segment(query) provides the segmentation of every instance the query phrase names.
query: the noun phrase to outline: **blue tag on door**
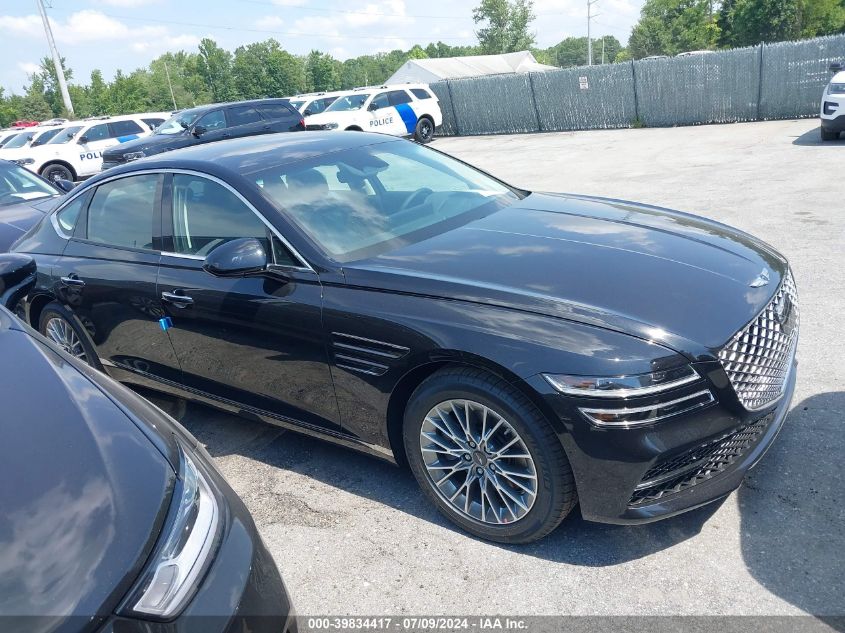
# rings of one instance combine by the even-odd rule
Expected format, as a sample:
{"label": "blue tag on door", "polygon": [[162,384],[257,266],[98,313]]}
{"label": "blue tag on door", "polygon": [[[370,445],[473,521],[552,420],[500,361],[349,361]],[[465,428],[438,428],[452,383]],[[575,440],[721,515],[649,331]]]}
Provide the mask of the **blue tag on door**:
{"label": "blue tag on door", "polygon": [[168,316],[160,319],[159,322],[161,329],[166,332],[173,325],[171,317]]}

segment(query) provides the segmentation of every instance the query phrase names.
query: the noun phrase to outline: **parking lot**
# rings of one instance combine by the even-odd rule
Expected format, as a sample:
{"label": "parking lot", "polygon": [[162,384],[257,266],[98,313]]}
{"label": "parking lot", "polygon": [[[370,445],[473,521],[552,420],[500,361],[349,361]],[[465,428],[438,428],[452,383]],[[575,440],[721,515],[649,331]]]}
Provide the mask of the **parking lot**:
{"label": "parking lot", "polygon": [[424,500],[411,475],[379,461],[292,433],[192,405],[180,413],[183,422],[208,448],[225,476],[246,502],[285,579],[298,612],[305,615],[672,614],[845,614],[845,498],[842,473],[845,436],[842,414],[845,409],[845,211],[841,202],[845,141],[820,144],[816,120],[800,120],[714,126],[437,139],[432,146],[486,169],[507,181],[529,189],[576,192],[643,201],[697,213],[744,229],[771,243],[791,260],[799,288],[802,312],[799,374],[793,407],[779,440],[737,493],[718,504],[649,526],[623,527],[586,523],[575,510],[550,537],[529,546],[500,546],[472,538],[454,528]]}

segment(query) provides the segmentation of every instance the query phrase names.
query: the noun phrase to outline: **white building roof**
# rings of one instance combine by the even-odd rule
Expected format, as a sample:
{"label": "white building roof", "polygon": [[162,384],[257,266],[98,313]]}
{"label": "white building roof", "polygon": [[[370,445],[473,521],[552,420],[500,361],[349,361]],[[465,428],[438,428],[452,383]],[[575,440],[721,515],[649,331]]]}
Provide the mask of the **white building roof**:
{"label": "white building roof", "polygon": [[533,72],[551,70],[555,67],[538,63],[530,51],[521,51],[508,54],[439,58],[411,59],[404,64],[384,83],[395,84],[412,82],[431,83],[439,80],[488,75]]}

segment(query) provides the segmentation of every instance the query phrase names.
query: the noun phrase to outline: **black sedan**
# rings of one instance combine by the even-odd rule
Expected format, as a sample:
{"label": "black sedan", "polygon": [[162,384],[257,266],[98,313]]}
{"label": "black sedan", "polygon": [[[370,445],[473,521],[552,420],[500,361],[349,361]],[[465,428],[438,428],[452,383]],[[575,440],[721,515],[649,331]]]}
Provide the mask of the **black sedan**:
{"label": "black sedan", "polygon": [[772,442],[783,422],[793,391],[798,315],[794,282],[785,258],[750,235],[701,218],[630,202],[518,190],[439,152],[406,141],[360,133],[314,133],[233,140],[139,161],[90,180],[16,246],[38,258],[38,282],[21,309],[30,323],[72,353],[120,380],[180,395],[409,465],[425,493],[450,519],[475,535],[503,542],[525,542],[547,535],[578,502],[585,519],[630,524],[669,516],[728,495]]}
{"label": "black sedan", "polygon": [[256,100],[204,105],[179,112],[156,128],[152,135],[115,146],[103,152],[103,170],[141,158],[177,149],[229,139],[257,135],[306,130],[303,116],[285,99],[260,99]]}
{"label": "black sedan", "polygon": [[[246,508],[217,471],[202,446],[180,425],[125,387],[55,347],[0,306],[0,400],[3,404],[3,441],[0,445],[0,506],[4,515],[0,535],[0,614],[6,631],[43,632],[245,631],[285,633],[297,630],[287,592]],[[34,280],[35,264],[28,256],[0,255],[0,297],[9,301]]]}
{"label": "black sedan", "polygon": [[55,206],[59,197],[73,188],[73,183],[63,180],[56,183],[52,183],[13,163],[0,159],[0,252],[8,251],[10,245],[41,220],[47,212]]}

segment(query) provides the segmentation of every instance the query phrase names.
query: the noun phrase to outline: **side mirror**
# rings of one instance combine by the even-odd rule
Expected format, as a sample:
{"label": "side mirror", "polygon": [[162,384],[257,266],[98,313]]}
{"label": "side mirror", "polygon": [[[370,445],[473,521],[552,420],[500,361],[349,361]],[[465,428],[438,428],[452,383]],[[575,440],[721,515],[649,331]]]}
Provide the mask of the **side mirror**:
{"label": "side mirror", "polygon": [[368,107],[368,111],[374,111],[379,109],[379,107],[376,102],[371,102]]}
{"label": "side mirror", "polygon": [[195,125],[192,131],[193,136],[197,138],[206,133],[207,131],[206,127],[205,127],[201,125]]}
{"label": "side mirror", "polygon": [[315,113],[309,108],[306,108],[303,113],[303,116],[310,116]]}
{"label": "side mirror", "polygon": [[84,144],[88,143],[89,140],[88,137],[83,135],[84,136],[79,137],[78,141],[76,142],[79,144]]}
{"label": "side mirror", "polygon": [[835,62],[831,63],[829,68],[831,72],[836,73],[843,71],[845,68],[840,62]]}
{"label": "side mirror", "polygon": [[16,305],[28,292],[35,283],[36,275],[36,261],[31,257],[23,254],[13,253],[0,254],[0,304],[12,310]]}
{"label": "side mirror", "polygon": [[254,238],[240,238],[224,243],[213,250],[206,256],[203,267],[207,272],[217,276],[239,276],[251,273],[257,273],[266,270],[268,263],[268,256],[260,241]]}
{"label": "side mirror", "polygon": [[57,179],[53,181],[53,184],[61,190],[67,193],[75,188],[75,183],[69,180],[63,179]]}

